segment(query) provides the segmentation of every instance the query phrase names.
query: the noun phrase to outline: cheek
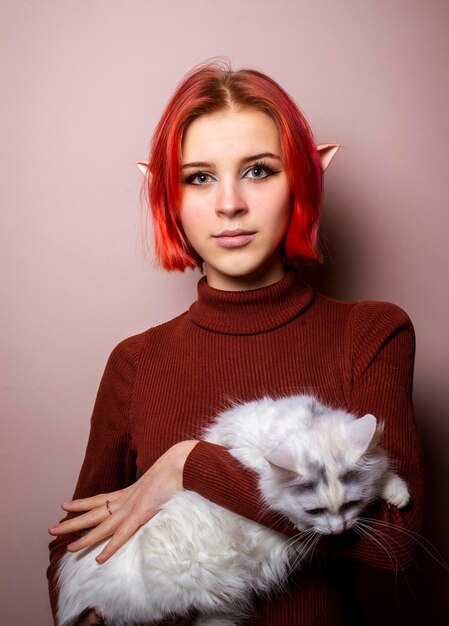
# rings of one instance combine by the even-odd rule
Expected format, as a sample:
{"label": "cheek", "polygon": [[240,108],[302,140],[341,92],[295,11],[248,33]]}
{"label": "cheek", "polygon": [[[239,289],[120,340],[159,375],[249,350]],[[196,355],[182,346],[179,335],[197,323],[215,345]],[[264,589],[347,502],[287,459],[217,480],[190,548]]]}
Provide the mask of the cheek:
{"label": "cheek", "polygon": [[281,195],[275,195],[272,199],[268,199],[267,211],[271,222],[273,236],[279,239],[279,241],[283,238],[287,230],[290,220],[292,204],[291,194],[288,192]]}
{"label": "cheek", "polygon": [[353,511],[347,512],[344,515],[344,519],[347,530],[353,527],[360,514],[361,511],[357,511],[351,510]]}
{"label": "cheek", "polygon": [[197,206],[193,203],[186,202],[182,204],[180,211],[180,221],[184,232],[189,241],[193,238],[198,231],[202,222],[201,218],[200,213]]}

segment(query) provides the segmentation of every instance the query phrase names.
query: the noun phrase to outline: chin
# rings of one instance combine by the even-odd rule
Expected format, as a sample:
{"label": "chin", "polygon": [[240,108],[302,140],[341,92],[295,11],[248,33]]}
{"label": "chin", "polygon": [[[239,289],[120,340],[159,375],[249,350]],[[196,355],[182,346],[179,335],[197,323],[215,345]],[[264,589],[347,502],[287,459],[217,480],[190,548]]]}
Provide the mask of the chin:
{"label": "chin", "polygon": [[[237,284],[241,285],[242,289],[253,289],[266,286],[278,281],[285,273],[281,259],[278,255],[264,256],[255,255],[253,251],[243,249],[236,254],[223,259],[218,260],[223,262],[209,263],[205,262],[206,273],[212,287],[216,283],[222,285],[229,281],[230,285],[230,289],[235,289]],[[221,289],[227,289],[222,286]]]}

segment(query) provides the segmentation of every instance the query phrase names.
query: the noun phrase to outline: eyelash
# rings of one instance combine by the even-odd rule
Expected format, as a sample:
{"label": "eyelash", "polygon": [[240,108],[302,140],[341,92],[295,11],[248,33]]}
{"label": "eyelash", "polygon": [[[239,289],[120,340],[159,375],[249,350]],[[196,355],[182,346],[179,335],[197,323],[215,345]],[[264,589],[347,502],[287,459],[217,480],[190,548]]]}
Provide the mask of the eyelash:
{"label": "eyelash", "polygon": [[264,178],[275,174],[279,171],[274,169],[267,163],[263,161],[257,161],[254,165],[249,168],[246,173],[247,173],[252,170],[258,169],[263,170],[265,170],[267,176],[261,177]]}
{"label": "eyelash", "polygon": [[[259,178],[251,178],[251,180],[262,180],[270,176],[278,173],[278,170],[273,169],[270,165],[263,161],[257,161],[247,170],[246,170],[245,174],[253,170],[265,170],[266,175]],[[184,184],[189,184],[199,186],[206,184],[211,181],[207,181],[202,183],[195,183],[194,180],[200,175],[211,176],[205,172],[201,170],[197,170],[191,174],[186,178],[183,181]]]}

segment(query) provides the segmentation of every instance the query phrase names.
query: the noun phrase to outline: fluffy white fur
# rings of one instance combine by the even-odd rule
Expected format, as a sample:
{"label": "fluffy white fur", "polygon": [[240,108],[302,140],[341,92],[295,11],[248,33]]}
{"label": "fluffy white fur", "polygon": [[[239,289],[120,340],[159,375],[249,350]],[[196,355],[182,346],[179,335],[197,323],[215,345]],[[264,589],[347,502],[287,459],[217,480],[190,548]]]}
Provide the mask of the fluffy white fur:
{"label": "fluffy white fur", "polygon": [[267,398],[237,405],[221,414],[205,433],[205,440],[226,446],[232,455],[259,475],[259,487],[267,506],[289,519],[299,529],[296,542],[286,541],[285,536],[222,508],[193,492],[180,491],[105,564],[99,566],[94,558],[103,544],[76,554],[67,553],[62,559],[59,571],[59,598],[58,625],[67,626],[87,607],[97,607],[111,626],[121,626],[161,619],[172,614],[182,614],[194,608],[202,615],[195,623],[205,626],[238,624],[248,611],[252,592],[267,593],[280,585],[291,569],[305,557],[311,536],[340,533],[352,527],[360,514],[378,496],[399,507],[406,505],[409,498],[406,483],[390,471],[387,457],[377,444],[382,428],[371,415],[358,418],[342,410],[329,409],[311,396],[299,395],[276,399]]}

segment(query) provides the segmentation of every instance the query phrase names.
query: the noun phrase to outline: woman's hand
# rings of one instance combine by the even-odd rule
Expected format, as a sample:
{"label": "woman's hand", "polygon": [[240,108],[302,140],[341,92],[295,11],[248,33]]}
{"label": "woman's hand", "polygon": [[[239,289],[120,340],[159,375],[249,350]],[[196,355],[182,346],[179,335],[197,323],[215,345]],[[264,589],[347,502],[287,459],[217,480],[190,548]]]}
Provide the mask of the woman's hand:
{"label": "woman's hand", "polygon": [[177,443],[168,450],[141,476],[137,482],[122,490],[64,503],[61,507],[68,512],[79,512],[83,514],[49,528],[49,533],[53,535],[61,535],[87,529],[92,529],[79,539],[67,547],[68,551],[74,552],[94,545],[108,537],[112,537],[96,559],[98,563],[103,563],[113,555],[132,535],[138,528],[149,520],[159,511],[161,506],[178,490],[182,489],[182,476],[185,460],[197,442],[192,440]]}

